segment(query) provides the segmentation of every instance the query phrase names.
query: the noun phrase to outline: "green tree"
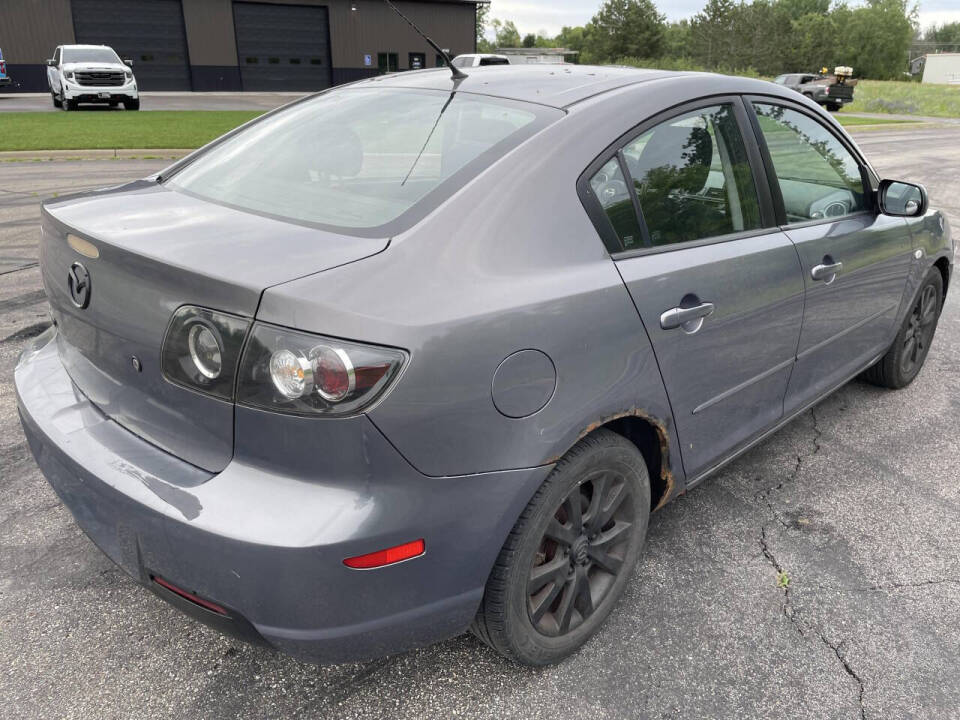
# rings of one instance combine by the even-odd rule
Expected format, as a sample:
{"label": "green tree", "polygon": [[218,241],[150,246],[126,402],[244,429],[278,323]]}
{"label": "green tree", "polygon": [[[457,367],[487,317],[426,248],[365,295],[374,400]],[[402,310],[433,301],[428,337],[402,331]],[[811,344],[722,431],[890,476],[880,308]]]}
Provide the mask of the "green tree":
{"label": "green tree", "polygon": [[832,13],[837,21],[839,57],[843,64],[852,66],[857,76],[878,79],[901,78],[907,67],[908,53],[916,27],[916,9],[908,7],[907,0],[869,0],[866,5],[851,9],[839,5]]}
{"label": "green tree", "polygon": [[489,17],[490,3],[476,4],[476,44],[478,52],[489,52],[491,48],[491,44],[486,38],[486,34]]}
{"label": "green tree", "polygon": [[611,61],[623,57],[659,57],[664,49],[665,16],[659,13],[651,0],[606,0],[589,24],[584,48],[592,61]]}
{"label": "green tree", "polygon": [[532,48],[536,46],[537,40],[537,36],[531,33],[524,36],[522,40],[522,47],[527,48]]}
{"label": "green tree", "polygon": [[498,19],[492,19],[491,26],[495,35],[494,45],[499,48],[514,47],[519,47],[521,43],[521,36],[513,21],[509,20],[505,22]]}

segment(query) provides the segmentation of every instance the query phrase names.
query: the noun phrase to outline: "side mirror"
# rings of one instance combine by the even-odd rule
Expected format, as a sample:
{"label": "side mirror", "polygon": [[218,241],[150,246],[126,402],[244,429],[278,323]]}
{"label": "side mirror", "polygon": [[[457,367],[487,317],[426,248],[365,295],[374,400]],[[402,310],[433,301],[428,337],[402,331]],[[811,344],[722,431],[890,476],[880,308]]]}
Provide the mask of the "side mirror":
{"label": "side mirror", "polygon": [[53,59],[45,59],[45,64],[50,67],[55,67],[57,62]]}
{"label": "side mirror", "polygon": [[879,209],[883,214],[894,216],[909,217],[923,216],[927,211],[929,204],[927,192],[922,185],[886,179],[881,181],[877,193]]}
{"label": "side mirror", "polygon": [[132,68],[133,66],[133,60],[131,59],[123,59],[123,63]]}

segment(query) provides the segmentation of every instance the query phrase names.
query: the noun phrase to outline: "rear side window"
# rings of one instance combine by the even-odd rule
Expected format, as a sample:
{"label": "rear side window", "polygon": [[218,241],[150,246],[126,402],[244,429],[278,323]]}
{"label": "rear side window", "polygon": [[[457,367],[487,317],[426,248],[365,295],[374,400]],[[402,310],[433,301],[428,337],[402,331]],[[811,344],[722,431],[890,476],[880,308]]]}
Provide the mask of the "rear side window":
{"label": "rear side window", "polygon": [[783,106],[764,103],[754,103],[760,127],[772,161],[782,196],[788,222],[802,222],[834,217],[840,217],[866,209],[866,200],[858,161],[828,129],[809,116]]}
{"label": "rear side window", "polygon": [[[630,177],[627,187],[636,195],[646,232],[640,243],[629,224],[623,220],[615,221],[611,214],[620,215],[624,210],[616,202],[617,178],[603,186],[593,181],[604,174],[603,168],[590,183],[607,213],[625,249],[634,249],[641,246],[655,247],[695,241],[761,228],[759,201],[744,143],[731,105],[723,104],[704,108],[673,118],[643,133],[623,148],[622,155]],[[608,199],[601,197],[606,191]]]}
{"label": "rear side window", "polygon": [[493,57],[489,58],[480,58],[480,66],[501,65],[505,65],[509,64],[509,60],[506,58],[500,58]]}
{"label": "rear side window", "polygon": [[560,116],[560,112],[538,106],[470,94],[433,91],[356,88],[331,91],[264,118],[210,149],[171,177],[167,185],[205,199],[280,218],[344,230],[379,229],[399,218],[435,190],[447,194],[541,127]]}

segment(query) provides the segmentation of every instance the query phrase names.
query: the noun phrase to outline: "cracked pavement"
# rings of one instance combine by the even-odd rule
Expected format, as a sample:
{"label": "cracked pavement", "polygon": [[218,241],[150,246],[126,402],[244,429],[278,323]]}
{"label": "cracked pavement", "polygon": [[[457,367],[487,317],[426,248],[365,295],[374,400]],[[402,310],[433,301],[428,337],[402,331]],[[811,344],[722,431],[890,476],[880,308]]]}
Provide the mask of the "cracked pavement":
{"label": "cracked pavement", "polygon": [[[37,471],[18,424],[11,381],[18,349],[41,329],[45,316],[36,261],[38,201],[80,187],[105,186],[151,173],[165,163],[154,161],[0,162],[0,668],[0,718],[253,717],[379,718],[383,717],[572,718],[776,717],[837,718],[960,718],[960,442],[955,431],[960,417],[960,294],[953,288],[924,371],[908,389],[893,393],[854,381],[652,518],[646,552],[624,598],[596,639],[560,666],[536,670],[511,666],[469,636],[373,663],[315,667],[233,641],[191,621],[126,578],[83,535]],[[935,205],[946,209],[960,234],[960,127],[863,133],[855,136],[882,175],[925,182]]]}

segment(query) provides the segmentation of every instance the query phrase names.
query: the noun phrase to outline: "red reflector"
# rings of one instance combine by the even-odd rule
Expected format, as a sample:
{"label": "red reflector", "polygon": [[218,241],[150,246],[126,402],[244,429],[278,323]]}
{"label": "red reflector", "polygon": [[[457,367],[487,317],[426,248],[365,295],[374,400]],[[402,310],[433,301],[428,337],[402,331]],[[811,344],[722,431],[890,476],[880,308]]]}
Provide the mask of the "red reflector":
{"label": "red reflector", "polygon": [[385,566],[422,555],[425,550],[425,544],[423,538],[415,541],[410,542],[390,548],[363,555],[345,559],[343,564],[356,569],[367,569]]}
{"label": "red reflector", "polygon": [[179,588],[157,576],[151,576],[153,582],[178,595],[206,609],[218,614],[226,616],[228,615],[227,611],[218,605]]}

